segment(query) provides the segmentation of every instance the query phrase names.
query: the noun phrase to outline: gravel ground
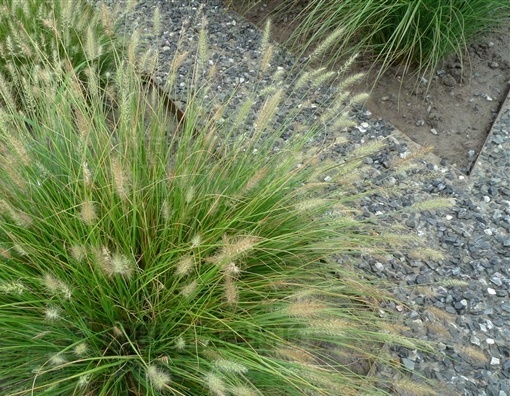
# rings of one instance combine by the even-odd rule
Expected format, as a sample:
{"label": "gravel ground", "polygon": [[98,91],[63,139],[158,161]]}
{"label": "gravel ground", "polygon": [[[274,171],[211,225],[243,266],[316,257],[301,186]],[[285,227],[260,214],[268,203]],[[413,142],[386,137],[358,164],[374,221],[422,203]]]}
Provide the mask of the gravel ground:
{"label": "gravel ground", "polygon": [[[383,120],[373,118],[368,109],[357,109],[354,113],[358,126],[347,132],[349,144],[337,147],[331,155],[340,160],[345,153],[358,144],[385,137],[389,147],[364,162],[372,168],[371,177],[375,184],[398,185],[404,189],[404,195],[390,198],[376,196],[363,201],[364,214],[384,215],[409,206],[418,199],[431,196],[455,198],[456,206],[443,212],[428,211],[418,214],[400,213],[395,220],[426,239],[429,246],[442,249],[445,259],[435,260],[420,257],[419,252],[397,255],[384,259],[367,258],[360,266],[395,284],[397,296],[407,307],[391,305],[387,308],[401,313],[403,322],[410,328],[408,335],[439,342],[440,358],[409,350],[394,351],[415,382],[419,382],[423,376],[437,381],[437,395],[510,396],[510,274],[510,100],[507,100],[471,176],[466,176],[435,157],[427,156],[416,169],[387,177],[385,171],[393,159],[404,157],[417,146]],[[158,49],[163,64],[173,56],[183,21],[189,21],[184,40],[195,40],[199,29],[193,27],[201,20],[195,16],[200,7],[206,17],[211,58],[223,78],[215,92],[226,99],[235,87],[270,83],[270,78],[261,82],[255,71],[260,56],[259,45],[262,34],[242,18],[225,10],[219,0],[140,0],[134,15],[126,20],[129,29],[151,27],[154,7],[159,6],[163,32],[157,37],[149,38],[151,45]],[[289,70],[297,61],[282,49],[277,49],[272,65]],[[312,102],[327,106],[327,89],[314,93]],[[186,85],[182,76],[182,90],[174,92],[175,99],[183,105]],[[280,110],[281,117],[298,103],[287,102]],[[411,394],[402,389],[391,389],[394,394]],[[181,69],[183,76],[192,63],[184,63]],[[166,79],[163,68],[157,76],[162,80]],[[380,377],[392,374],[379,372]],[[108,4],[120,2],[104,0]]]}

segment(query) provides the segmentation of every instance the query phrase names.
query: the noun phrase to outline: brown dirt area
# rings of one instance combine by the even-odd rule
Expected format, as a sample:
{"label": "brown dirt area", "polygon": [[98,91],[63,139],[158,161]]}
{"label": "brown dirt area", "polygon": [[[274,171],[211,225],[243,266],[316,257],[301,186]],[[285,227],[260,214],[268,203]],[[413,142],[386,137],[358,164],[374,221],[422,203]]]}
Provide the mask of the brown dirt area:
{"label": "brown dirt area", "polygon": [[[510,28],[506,27],[497,32],[484,35],[468,46],[470,61],[462,65],[457,57],[453,56],[443,61],[430,81],[424,79],[418,80],[416,76],[402,78],[398,68],[394,67],[390,69],[373,85],[375,72],[370,70],[370,63],[361,61],[354,67],[353,72],[366,71],[368,75],[357,89],[372,93],[365,106],[375,116],[385,119],[415,142],[423,146],[432,146],[434,154],[451,164],[455,164],[462,172],[468,173],[473,166],[504,100],[510,88]],[[282,2],[277,0],[267,0],[258,3],[249,10],[241,10],[235,3],[231,4],[237,12],[259,27],[263,27],[267,18],[271,15],[272,27],[272,39],[280,43],[285,42],[296,23],[296,16],[302,8],[296,0],[296,6],[290,8],[286,14],[275,17],[270,13]]]}

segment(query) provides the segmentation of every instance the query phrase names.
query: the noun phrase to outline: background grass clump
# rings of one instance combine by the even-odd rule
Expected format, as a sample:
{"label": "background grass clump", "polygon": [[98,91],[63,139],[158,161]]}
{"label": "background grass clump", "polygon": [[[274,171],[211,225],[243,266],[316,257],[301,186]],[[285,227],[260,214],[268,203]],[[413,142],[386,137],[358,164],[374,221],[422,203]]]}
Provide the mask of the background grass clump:
{"label": "background grass clump", "polygon": [[116,22],[128,9],[109,14],[104,6],[100,12],[96,12],[88,2],[82,1],[57,0],[53,1],[27,0],[20,1],[12,0],[0,0],[0,90],[7,99],[2,105],[15,105],[26,113],[35,110],[39,92],[38,86],[52,79],[57,70],[67,67],[66,62],[75,69],[82,82],[88,82],[87,73],[92,72],[99,76],[99,83],[104,86],[109,74],[113,73],[113,67],[115,51],[120,49],[122,44],[114,34]]}
{"label": "background grass clump", "polygon": [[[404,1],[395,0],[310,0],[298,16],[299,23],[292,35],[291,44],[297,51],[315,46],[336,30],[336,42],[324,62],[332,62],[362,51],[366,59],[371,59],[379,70],[379,76],[391,66],[401,66],[401,71],[416,73],[420,76],[433,74],[441,61],[447,56],[456,54],[462,63],[468,58],[467,45],[484,33],[510,23],[510,3],[505,0],[464,0],[460,1],[422,0]],[[296,2],[286,1],[277,11],[282,13]]]}
{"label": "background grass clump", "polygon": [[[205,72],[213,82],[214,73],[205,69],[205,30],[201,31],[194,89],[190,91],[185,119],[178,124],[166,110],[164,103],[141,79],[133,62],[117,51],[110,86],[103,90],[98,69],[88,73],[87,91],[75,67],[55,67],[51,61],[46,66],[56,73],[40,90],[33,118],[21,116],[4,93],[0,120],[0,390],[3,395],[99,395],[339,395],[380,393],[375,383],[352,365],[357,361],[373,364],[387,361],[380,353],[382,343],[394,343],[414,348],[421,345],[394,333],[388,318],[379,316],[379,304],[387,295],[363,276],[330,261],[332,255],[384,249],[384,238],[371,236],[377,225],[371,219],[357,220],[350,202],[356,198],[347,188],[364,156],[381,147],[380,143],[359,149],[341,165],[321,160],[325,147],[308,147],[324,125],[344,125],[348,122],[345,91],[340,92],[335,113],[325,112],[312,127],[290,136],[282,146],[279,138],[293,120],[276,127],[275,116],[285,97],[284,85],[278,83],[255,99],[247,96],[235,112],[227,113],[229,103],[211,108],[210,86],[201,84]],[[171,78],[184,58],[178,55],[169,69]],[[21,79],[27,69],[13,65],[12,71]],[[251,110],[256,114],[254,123],[248,122]]]}

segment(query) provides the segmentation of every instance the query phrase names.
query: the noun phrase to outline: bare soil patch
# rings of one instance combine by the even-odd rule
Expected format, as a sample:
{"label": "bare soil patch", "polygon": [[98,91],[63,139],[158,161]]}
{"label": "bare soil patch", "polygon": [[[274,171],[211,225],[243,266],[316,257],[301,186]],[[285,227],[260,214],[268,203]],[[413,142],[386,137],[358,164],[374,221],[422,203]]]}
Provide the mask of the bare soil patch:
{"label": "bare soil patch", "polygon": [[[372,92],[366,106],[375,116],[387,120],[416,143],[433,148],[433,153],[449,164],[457,166],[459,170],[468,173],[473,166],[504,100],[510,88],[510,28],[506,27],[497,32],[484,35],[468,46],[470,60],[462,65],[456,55],[444,60],[432,78],[423,78],[418,81],[416,76],[403,77],[398,67],[392,67],[374,84],[376,71],[370,63],[362,59],[353,67],[353,72],[366,71],[367,76],[357,89]],[[262,28],[269,17],[272,22],[272,37],[276,42],[285,43],[296,24],[296,18],[306,1],[296,1],[294,6],[289,8],[285,14],[274,17],[273,12],[281,2],[277,0],[265,0],[248,9],[243,9],[233,4],[234,9],[254,24]]]}

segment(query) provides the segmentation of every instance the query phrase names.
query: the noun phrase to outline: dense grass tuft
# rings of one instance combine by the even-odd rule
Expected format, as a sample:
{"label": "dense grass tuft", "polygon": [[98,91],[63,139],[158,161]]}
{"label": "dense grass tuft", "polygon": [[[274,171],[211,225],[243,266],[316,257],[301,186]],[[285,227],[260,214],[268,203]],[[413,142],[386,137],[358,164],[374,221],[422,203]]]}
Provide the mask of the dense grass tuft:
{"label": "dense grass tuft", "polygon": [[[322,58],[322,62],[328,64],[361,52],[367,59],[371,59],[378,70],[378,77],[392,65],[401,66],[401,72],[429,76],[435,72],[438,65],[447,56],[455,54],[462,63],[469,63],[466,47],[472,40],[476,40],[479,35],[510,23],[510,3],[506,0],[470,0],[454,1],[432,0],[401,1],[396,0],[310,0],[298,16],[299,23],[290,40],[292,46],[299,52],[312,49],[333,32],[337,32],[336,42],[327,55]],[[289,7],[296,6],[294,0],[287,0],[275,13],[284,13]]]}
{"label": "dense grass tuft", "polygon": [[[280,138],[294,120],[275,125],[276,111],[286,96],[283,83],[257,97],[245,98],[231,114],[229,103],[213,106],[209,86],[202,84],[207,55],[205,30],[200,36],[195,82],[182,123],[177,123],[161,98],[142,81],[134,64],[119,51],[112,56],[114,72],[107,87],[100,85],[101,73],[92,60],[85,61],[88,83],[85,90],[77,69],[46,63],[54,77],[39,85],[33,117],[20,116],[3,90],[4,105],[0,115],[0,391],[10,395],[297,395],[347,395],[359,392],[378,393],[375,383],[353,363],[375,364],[381,344],[394,343],[416,348],[420,343],[397,335],[379,314],[379,303],[388,296],[363,276],[337,265],[330,256],[383,249],[385,241],[372,235],[378,225],[369,219],[359,220],[350,202],[358,197],[348,188],[363,157],[381,148],[380,142],[361,148],[341,164],[321,160],[325,147],[311,149],[310,144],[325,125],[340,127],[349,123],[343,90],[335,114],[325,112],[313,125],[281,142]],[[168,79],[171,83],[182,60],[178,54]],[[27,69],[13,65],[13,75],[22,77]],[[257,113],[253,126],[246,114]]]}
{"label": "dense grass tuft", "polygon": [[18,1],[14,0],[0,0],[0,90],[7,99],[2,105],[14,105],[28,114],[37,107],[36,101],[40,100],[38,86],[52,79],[59,69],[73,68],[83,83],[88,81],[87,73],[92,69],[99,77],[99,83],[104,85],[112,71],[115,52],[123,46],[114,34],[116,24],[122,13],[111,14],[104,8],[97,13],[87,1],[78,1],[59,0],[51,1],[29,0]]}

